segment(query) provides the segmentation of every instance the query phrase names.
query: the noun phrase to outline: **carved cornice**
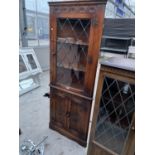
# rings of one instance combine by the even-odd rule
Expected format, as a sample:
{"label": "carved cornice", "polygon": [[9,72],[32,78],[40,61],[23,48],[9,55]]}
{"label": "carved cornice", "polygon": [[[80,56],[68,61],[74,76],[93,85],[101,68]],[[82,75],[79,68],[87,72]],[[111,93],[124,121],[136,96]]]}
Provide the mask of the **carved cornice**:
{"label": "carved cornice", "polygon": [[93,5],[95,6],[91,5],[93,6],[57,6],[51,7],[51,13],[56,13],[56,14],[64,12],[62,13],[69,13],[67,12],[76,13],[96,13],[98,9],[99,9],[104,6],[100,5]]}
{"label": "carved cornice", "polygon": [[52,6],[58,6],[58,5],[62,6],[67,5],[67,6],[72,5],[91,5],[102,4],[106,5],[107,1],[108,0],[73,0],[75,1],[71,0],[66,0],[68,1],[57,1],[49,2],[49,5]]}

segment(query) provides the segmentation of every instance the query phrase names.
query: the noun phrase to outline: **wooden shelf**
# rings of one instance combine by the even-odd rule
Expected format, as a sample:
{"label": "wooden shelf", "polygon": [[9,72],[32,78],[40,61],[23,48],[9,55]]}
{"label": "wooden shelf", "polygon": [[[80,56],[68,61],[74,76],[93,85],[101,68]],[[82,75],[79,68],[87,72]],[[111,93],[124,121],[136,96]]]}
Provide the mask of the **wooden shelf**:
{"label": "wooden shelf", "polygon": [[110,53],[123,54],[127,54],[128,50],[128,46],[132,43],[130,43],[132,38],[130,37],[126,37],[110,36],[102,36],[102,44],[101,51],[109,52]]}
{"label": "wooden shelf", "polygon": [[57,41],[59,43],[72,44],[77,45],[81,45],[88,46],[88,43],[84,42],[80,40],[76,41],[73,40],[75,39],[67,38],[58,38]]}
{"label": "wooden shelf", "polygon": [[73,67],[66,65],[57,65],[57,67],[63,68],[71,70],[72,69],[75,71],[80,71],[85,72],[86,71],[85,67]]}
{"label": "wooden shelf", "polygon": [[[53,84],[50,84],[50,86],[51,88],[54,88],[58,90],[65,92],[65,93],[68,93],[83,98],[83,99],[89,100],[89,101],[92,101],[93,98],[84,95],[79,93],[76,93],[77,90],[79,91],[79,89],[76,89],[76,91],[75,92],[73,91],[74,88],[60,85],[60,86],[54,85]],[[81,90],[80,91],[81,91]]]}
{"label": "wooden shelf", "polygon": [[102,48],[101,49],[101,50],[106,51],[114,51],[124,53],[128,52],[127,51],[126,49],[112,48],[108,47],[104,47]]}
{"label": "wooden shelf", "polygon": [[127,37],[123,37],[111,36],[102,36],[102,39],[110,39],[123,40],[129,40],[133,38]]}

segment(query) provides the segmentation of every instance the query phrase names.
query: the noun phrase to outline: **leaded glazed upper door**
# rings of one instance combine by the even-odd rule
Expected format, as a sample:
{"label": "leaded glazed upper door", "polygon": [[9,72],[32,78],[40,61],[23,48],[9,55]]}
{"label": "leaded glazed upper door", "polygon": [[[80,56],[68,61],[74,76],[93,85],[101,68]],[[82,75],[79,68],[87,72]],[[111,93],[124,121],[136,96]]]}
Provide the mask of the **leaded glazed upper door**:
{"label": "leaded glazed upper door", "polygon": [[57,21],[57,44],[56,65],[57,69],[56,74],[56,82],[57,84],[65,87],[66,88],[70,89],[70,88],[75,90],[82,91],[84,90],[84,88],[87,60],[88,55],[89,37],[90,27],[91,23],[90,19],[76,19],[62,18],[58,18]]}

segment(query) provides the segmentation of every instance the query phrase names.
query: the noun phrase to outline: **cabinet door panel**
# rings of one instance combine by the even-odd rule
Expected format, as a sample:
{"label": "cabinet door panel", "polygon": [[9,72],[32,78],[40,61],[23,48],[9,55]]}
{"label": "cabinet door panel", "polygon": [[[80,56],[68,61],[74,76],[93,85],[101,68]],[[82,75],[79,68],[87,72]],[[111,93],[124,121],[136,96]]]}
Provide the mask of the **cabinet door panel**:
{"label": "cabinet door panel", "polygon": [[60,93],[59,94],[57,93],[58,94],[53,94],[52,97],[52,112],[51,116],[52,114],[52,119],[54,122],[54,124],[60,127],[66,127],[66,123],[67,119],[66,121],[67,106],[67,97],[64,95]]}
{"label": "cabinet door panel", "polygon": [[56,75],[56,83],[61,86],[70,89],[74,91],[78,91],[79,92],[84,91],[84,83],[86,71],[87,62],[87,58],[89,51],[88,52],[89,42],[89,36],[91,24],[91,20],[89,19],[65,18],[57,18],[57,41],[56,39],[57,45],[56,64],[57,68]]}
{"label": "cabinet door panel", "polygon": [[91,106],[89,105],[91,105],[88,101],[75,97],[71,97],[70,102],[69,109],[70,107],[70,115],[68,121],[69,119],[69,129],[73,134],[78,136],[79,137],[83,139],[86,139],[87,137],[87,133],[89,121],[90,110]]}

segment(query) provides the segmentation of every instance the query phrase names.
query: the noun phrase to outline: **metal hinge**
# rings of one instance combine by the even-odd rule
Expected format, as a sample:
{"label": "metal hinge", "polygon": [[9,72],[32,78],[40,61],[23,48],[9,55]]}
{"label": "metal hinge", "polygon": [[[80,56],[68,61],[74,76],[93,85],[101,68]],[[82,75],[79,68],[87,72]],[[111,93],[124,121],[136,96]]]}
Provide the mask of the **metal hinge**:
{"label": "metal hinge", "polygon": [[91,21],[93,26],[97,26],[98,24],[98,19],[97,18],[93,18],[92,21]]}

